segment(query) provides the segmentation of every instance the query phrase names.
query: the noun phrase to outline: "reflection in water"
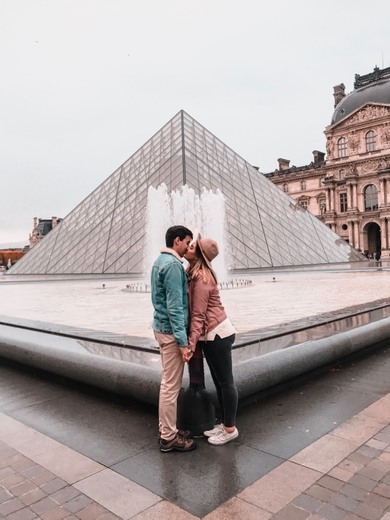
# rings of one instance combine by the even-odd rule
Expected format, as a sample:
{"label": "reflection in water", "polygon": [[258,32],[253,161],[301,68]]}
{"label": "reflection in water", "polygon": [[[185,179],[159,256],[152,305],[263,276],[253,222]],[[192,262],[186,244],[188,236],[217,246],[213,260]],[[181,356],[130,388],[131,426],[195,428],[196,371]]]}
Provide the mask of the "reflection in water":
{"label": "reflection in water", "polygon": [[78,341],[86,350],[92,354],[132,363],[153,368],[158,367],[159,369],[160,356],[158,351],[145,352],[129,348],[123,348],[123,347],[91,342],[92,341]]}
{"label": "reflection in water", "polygon": [[239,362],[261,356],[268,353],[306,342],[332,336],[340,332],[349,330],[386,318],[390,316],[390,307],[383,307],[359,314],[348,316],[332,322],[306,329],[288,333],[277,337],[264,338],[264,339],[259,338],[257,342],[251,345],[242,344],[237,348],[233,350],[233,361],[235,364]]}

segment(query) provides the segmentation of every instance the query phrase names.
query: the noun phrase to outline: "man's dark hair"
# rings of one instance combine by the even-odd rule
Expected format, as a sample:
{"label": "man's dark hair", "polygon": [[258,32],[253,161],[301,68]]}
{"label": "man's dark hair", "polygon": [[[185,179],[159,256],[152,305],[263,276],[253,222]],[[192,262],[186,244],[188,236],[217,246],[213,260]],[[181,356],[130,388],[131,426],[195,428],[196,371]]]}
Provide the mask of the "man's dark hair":
{"label": "man's dark hair", "polygon": [[172,247],[174,243],[175,238],[178,236],[180,240],[184,240],[186,236],[190,236],[192,240],[193,236],[193,235],[192,231],[185,227],[180,225],[176,225],[178,226],[173,226],[168,229],[165,236],[166,247]]}

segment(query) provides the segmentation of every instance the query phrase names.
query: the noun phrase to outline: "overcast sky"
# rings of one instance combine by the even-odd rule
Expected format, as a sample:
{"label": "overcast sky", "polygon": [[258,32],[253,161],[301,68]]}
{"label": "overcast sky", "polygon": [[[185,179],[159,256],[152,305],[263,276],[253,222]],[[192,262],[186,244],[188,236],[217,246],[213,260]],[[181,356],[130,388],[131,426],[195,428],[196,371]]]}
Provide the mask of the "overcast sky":
{"label": "overcast sky", "polygon": [[390,0],[236,0],[0,0],[0,173],[0,243],[28,241],[33,217],[65,216],[182,108],[245,159],[265,172],[274,171],[279,157],[289,159],[292,165],[300,166],[311,162],[313,149],[325,151],[324,129],[330,122],[333,111],[333,86],[343,82],[347,92],[353,91],[354,74],[368,74],[376,65],[381,68],[390,66]]}

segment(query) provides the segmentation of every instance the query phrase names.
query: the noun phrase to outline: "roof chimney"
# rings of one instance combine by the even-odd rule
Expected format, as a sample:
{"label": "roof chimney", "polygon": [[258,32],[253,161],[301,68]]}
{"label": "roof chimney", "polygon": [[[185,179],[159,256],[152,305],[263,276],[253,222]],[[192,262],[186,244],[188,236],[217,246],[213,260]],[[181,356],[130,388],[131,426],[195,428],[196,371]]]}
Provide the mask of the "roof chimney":
{"label": "roof chimney", "polygon": [[345,85],[342,83],[333,87],[334,91],[333,95],[335,100],[334,107],[336,107],[345,96]]}
{"label": "roof chimney", "polygon": [[325,153],[323,152],[317,151],[319,150],[315,150],[311,153],[313,153],[314,160],[314,164],[317,165],[321,163],[325,160]]}
{"label": "roof chimney", "polygon": [[290,165],[290,160],[285,159],[281,158],[279,158],[278,161],[279,166],[279,170],[285,170],[289,169]]}

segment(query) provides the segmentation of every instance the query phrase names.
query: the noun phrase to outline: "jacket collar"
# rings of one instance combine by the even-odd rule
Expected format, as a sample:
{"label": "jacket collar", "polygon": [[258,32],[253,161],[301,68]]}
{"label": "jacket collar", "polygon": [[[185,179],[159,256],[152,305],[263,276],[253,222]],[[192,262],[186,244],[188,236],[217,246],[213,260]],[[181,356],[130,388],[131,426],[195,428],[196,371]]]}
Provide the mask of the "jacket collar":
{"label": "jacket collar", "polygon": [[183,262],[183,258],[179,256],[175,250],[174,249],[165,247],[166,248],[161,249],[160,253],[167,253],[172,255],[178,259],[182,264]]}

